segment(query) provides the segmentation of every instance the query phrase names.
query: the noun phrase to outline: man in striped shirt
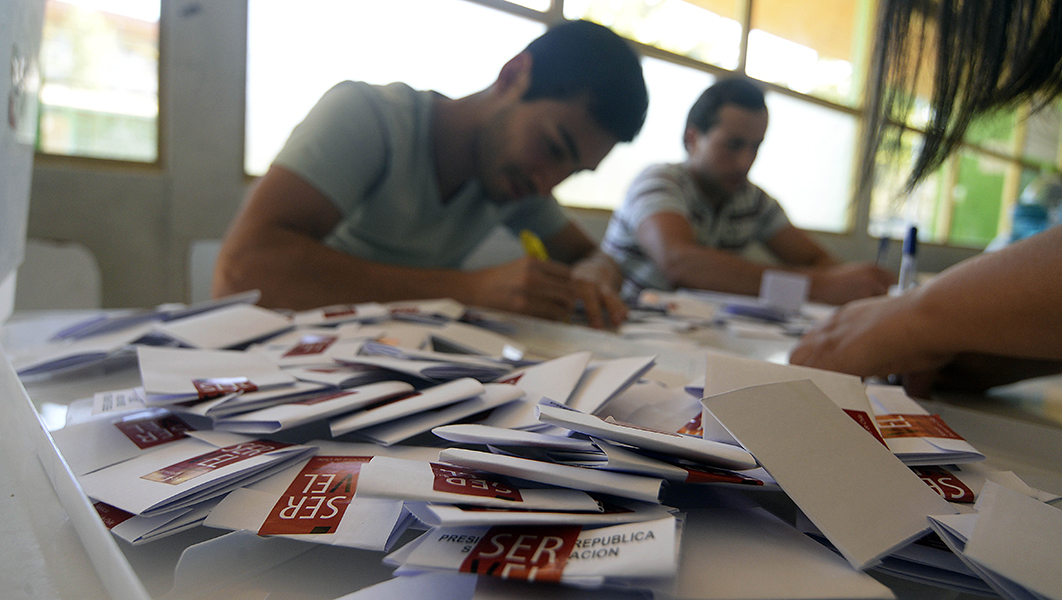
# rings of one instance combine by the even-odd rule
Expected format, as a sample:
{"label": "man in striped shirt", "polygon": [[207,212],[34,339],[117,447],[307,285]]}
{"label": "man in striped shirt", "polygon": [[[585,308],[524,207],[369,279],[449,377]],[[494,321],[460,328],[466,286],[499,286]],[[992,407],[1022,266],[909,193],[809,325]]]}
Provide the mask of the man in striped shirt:
{"label": "man in striped shirt", "polygon": [[[803,273],[810,278],[809,299],[834,304],[886,293],[896,276],[872,263],[840,263],[808,235],[791,224],[778,202],[747,179],[768,125],[768,114],[762,90],[745,78],[725,79],[708,88],[691,108],[683,138],[689,156],[684,163],[651,165],[634,180],[621,207],[613,213],[601,247],[621,265],[625,276],[623,295],[631,300],[643,289],[693,288],[752,295],[757,295],[764,270],[779,269]],[[777,259],[778,265],[760,264],[743,258],[739,253],[753,242],[760,242]]]}

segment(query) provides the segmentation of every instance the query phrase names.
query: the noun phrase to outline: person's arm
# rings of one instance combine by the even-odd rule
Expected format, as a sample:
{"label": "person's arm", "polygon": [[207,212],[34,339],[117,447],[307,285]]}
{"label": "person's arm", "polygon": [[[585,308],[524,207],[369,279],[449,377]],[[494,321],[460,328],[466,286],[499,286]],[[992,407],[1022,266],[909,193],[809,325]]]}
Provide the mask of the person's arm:
{"label": "person's arm", "polygon": [[262,306],[295,309],[307,309],[333,304],[449,297],[466,304],[491,307],[555,319],[567,318],[575,305],[575,295],[569,280],[569,269],[564,265],[524,259],[474,272],[403,267],[364,260],[327,247],[321,241],[342,217],[329,199],[296,174],[281,167],[272,167],[254,188],[226,234],[215,268],[212,292],[216,297],[255,288],[262,291]]}
{"label": "person's arm", "polygon": [[573,222],[569,222],[561,231],[548,239],[545,243],[551,258],[572,266],[571,274],[578,298],[582,300],[588,322],[594,328],[616,327],[626,319],[627,307],[619,295],[619,290],[623,280],[622,272],[613,259],[602,251],[585,232]]}
{"label": "person's arm", "polygon": [[767,248],[780,262],[782,268],[806,274],[809,278],[809,299],[839,305],[854,300],[886,294],[890,285],[896,282],[895,274],[872,263],[840,263],[806,233],[790,224],[783,227],[766,241]]}
{"label": "person's arm", "polygon": [[823,326],[807,334],[792,352],[790,362],[871,377],[937,370],[960,354],[971,353],[1039,360],[1062,360],[1062,312],[1058,309],[1062,293],[1062,227],[1056,227],[993,253],[983,254],[953,266],[916,289],[896,298],[877,298],[854,302],[839,309]]}

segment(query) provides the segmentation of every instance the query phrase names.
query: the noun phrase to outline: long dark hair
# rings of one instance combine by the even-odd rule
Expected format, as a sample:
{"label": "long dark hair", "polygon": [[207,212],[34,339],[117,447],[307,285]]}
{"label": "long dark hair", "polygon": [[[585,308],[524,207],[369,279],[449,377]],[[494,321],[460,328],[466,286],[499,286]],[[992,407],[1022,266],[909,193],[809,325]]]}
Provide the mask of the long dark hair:
{"label": "long dark hair", "polygon": [[[923,145],[907,181],[907,192],[942,164],[946,158],[959,144],[974,117],[1029,101],[1038,109],[1062,92],[1062,2],[1039,0],[881,0],[878,31],[868,100],[870,116],[868,125],[881,146],[889,124],[903,123],[911,110],[922,58],[932,69],[931,113]],[[869,166],[875,158],[871,153],[864,166]]]}

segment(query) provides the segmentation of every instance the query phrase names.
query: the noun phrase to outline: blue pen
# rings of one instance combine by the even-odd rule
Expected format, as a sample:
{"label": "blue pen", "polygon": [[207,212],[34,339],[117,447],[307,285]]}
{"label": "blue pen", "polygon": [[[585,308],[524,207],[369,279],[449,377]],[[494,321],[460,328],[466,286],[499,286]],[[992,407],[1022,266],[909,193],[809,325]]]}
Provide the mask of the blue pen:
{"label": "blue pen", "polygon": [[917,226],[910,226],[905,237],[901,262],[898,285],[901,292],[908,290],[915,285],[914,280],[917,267]]}

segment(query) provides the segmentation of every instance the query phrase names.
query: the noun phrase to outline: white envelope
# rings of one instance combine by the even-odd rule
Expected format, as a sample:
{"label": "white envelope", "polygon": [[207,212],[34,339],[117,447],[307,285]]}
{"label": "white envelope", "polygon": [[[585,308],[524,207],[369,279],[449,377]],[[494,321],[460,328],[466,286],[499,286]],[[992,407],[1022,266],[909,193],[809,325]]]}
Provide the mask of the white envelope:
{"label": "white envelope", "polygon": [[482,381],[491,381],[511,371],[511,367],[500,363],[492,364],[476,364],[462,360],[413,360],[388,356],[369,356],[360,354],[352,356],[334,357],[340,362],[346,364],[362,364],[390,370],[400,374],[416,377],[429,382],[442,382],[469,376]]}
{"label": "white envelope", "polygon": [[485,386],[478,381],[470,378],[463,378],[415,391],[389,402],[332,420],[330,424],[331,436],[336,437],[354,431],[380,424],[424,411],[428,411],[485,393]]}
{"label": "white envelope", "polygon": [[460,466],[564,488],[612,495],[652,503],[660,503],[664,492],[665,483],[662,479],[616,472],[589,469],[485,452],[451,448],[440,452],[440,460]]}
{"label": "white envelope", "polygon": [[194,429],[167,409],[148,409],[129,413],[107,414],[85,421],[70,424],[51,432],[52,437],[75,475],[79,476],[124,461],[154,450],[164,444],[173,443],[186,437],[185,433]]}
{"label": "white envelope", "polygon": [[218,418],[213,425],[216,430],[250,434],[267,434],[296,427],[317,421],[322,421],[334,416],[350,412],[404,394],[412,393],[414,389],[409,383],[395,381],[384,381],[354,388],[335,390],[303,400],[273,406],[259,410]]}
{"label": "white envelope", "polygon": [[324,395],[336,390],[336,388],[320,384],[297,381],[293,385],[250,392],[236,393],[192,404],[177,404],[168,406],[176,414],[187,414],[212,419],[263,409],[274,405],[301,401],[312,397]]}
{"label": "white envelope", "polygon": [[362,468],[359,478],[359,494],[363,497],[370,497],[515,509],[591,512],[601,512],[597,501],[584,492],[560,488],[522,488],[486,473],[441,463],[380,457]]}
{"label": "white envelope", "polygon": [[364,341],[374,339],[383,335],[384,330],[376,327],[365,327],[355,323],[332,328],[316,328],[296,329],[284,334],[279,335],[263,343],[254,345],[246,350],[251,353],[261,353],[267,356],[275,363],[283,367],[303,366],[307,365],[334,364],[331,355],[334,351],[356,353]]}
{"label": "white envelope", "polygon": [[867,389],[878,427],[887,445],[906,465],[938,465],[968,463],[984,460],[985,456],[955,432],[937,415],[930,415],[922,406],[906,395],[902,386],[870,385]]}
{"label": "white envelope", "polygon": [[442,425],[459,421],[517,400],[524,395],[522,391],[508,384],[484,384],[485,392],[478,396],[457,402],[453,404],[429,411],[425,411],[378,425],[358,430],[356,435],[382,445],[389,446]]}
{"label": "white envelope", "polygon": [[456,505],[410,502],[405,505],[420,521],[431,527],[450,527],[512,525],[575,525],[598,526],[654,520],[669,516],[675,510],[658,504],[640,502],[624,499],[614,499],[607,502],[602,501],[603,513],[514,510]]}
{"label": "white envelope", "polygon": [[374,302],[367,303],[334,305],[298,312],[293,317],[294,323],[299,326],[320,326],[351,322],[373,322],[389,318],[390,312],[384,305]]}
{"label": "white envelope", "polygon": [[218,496],[269,474],[313,452],[314,447],[279,443],[242,436],[217,432],[196,432],[188,437],[123,462],[80,476],[79,481],[87,496],[135,514],[149,516],[183,508]]}
{"label": "white envelope", "polygon": [[641,356],[639,357],[619,358],[590,364],[576,388],[564,403],[573,409],[592,415],[603,405],[647,372],[655,362],[656,356]]}
{"label": "white envelope", "polygon": [[[873,411],[862,380],[857,376],[796,365],[780,364],[717,353],[709,353],[704,385],[702,392],[704,398],[754,385],[810,379],[827,397],[844,410],[870,433],[876,437],[880,438],[873,416]],[[736,443],[710,414],[702,416],[703,438],[728,443]]]}
{"label": "white envelope", "polygon": [[101,502],[94,503],[94,507],[111,533],[135,546],[160,539],[201,525],[213,508],[220,502],[220,498],[214,498],[189,507],[149,517],[136,515]]}
{"label": "white envelope", "polygon": [[580,466],[606,470],[624,472],[659,478],[676,483],[748,486],[763,486],[765,481],[740,473],[720,469],[680,466],[637,453],[625,446],[620,446],[601,439],[593,438],[593,442],[603,454],[605,460],[597,461],[588,461]]}
{"label": "white envelope", "polygon": [[[357,364],[342,364],[336,363],[332,365],[321,365],[285,368],[284,372],[301,381],[322,384],[339,388],[348,388],[386,380],[393,380],[401,377],[393,371],[374,366]],[[420,377],[415,381],[422,381]]]}
{"label": "white envelope", "polygon": [[702,464],[735,470],[753,469],[758,466],[752,455],[741,447],[672,432],[658,431],[600,418],[557,406],[544,405],[539,406],[539,419],[545,422],[585,434],[692,461]]}
{"label": "white envelope", "polygon": [[237,351],[166,348],[139,346],[137,350],[141,377],[148,404],[164,404],[208,399],[239,391],[252,391],[292,385],[296,378],[281,371],[279,367],[263,357]]}
{"label": "white envelope", "polygon": [[511,384],[525,391],[525,397],[522,401],[494,411],[482,424],[509,429],[520,429],[541,428],[542,424],[536,417],[536,407],[544,398],[561,403],[566,402],[582,377],[590,361],[592,354],[586,351],[574,353],[515,371],[497,380],[497,383]]}
{"label": "white envelope", "polygon": [[423,570],[470,572],[513,580],[548,582],[594,587],[608,583],[620,585],[624,582],[652,580],[674,576],[677,570],[678,522],[674,517],[587,529],[578,525],[535,526],[462,527],[433,529],[412,542],[412,550],[390,555],[385,562],[403,559],[398,574]]}
{"label": "white envelope", "polygon": [[413,447],[384,448],[370,444],[346,444],[324,441],[313,441],[319,450],[313,457],[299,462],[270,477],[231,492],[209,516],[205,525],[212,527],[249,530],[260,535],[285,537],[315,543],[386,551],[404,530],[409,520],[400,500],[362,498],[357,494],[361,467],[378,456],[400,457],[415,460],[435,460],[439,454],[437,449]]}
{"label": "white envelope", "polygon": [[889,451],[843,412],[812,381],[802,380],[755,386],[705,398],[702,403],[759,462],[855,569],[871,567],[883,556],[921,536],[928,530],[927,515],[956,513],[955,509],[926,485]]}
{"label": "white envelope", "polygon": [[583,452],[597,452],[598,448],[592,441],[573,437],[553,435],[530,431],[508,429],[480,424],[458,424],[439,427],[432,430],[436,436],[449,441],[465,444],[480,444],[499,447],[516,446]]}
{"label": "white envelope", "polygon": [[271,336],[291,328],[293,324],[290,318],[275,311],[248,304],[240,303],[179,319],[171,320],[155,326],[155,331],[190,347],[209,349],[232,348]]}

